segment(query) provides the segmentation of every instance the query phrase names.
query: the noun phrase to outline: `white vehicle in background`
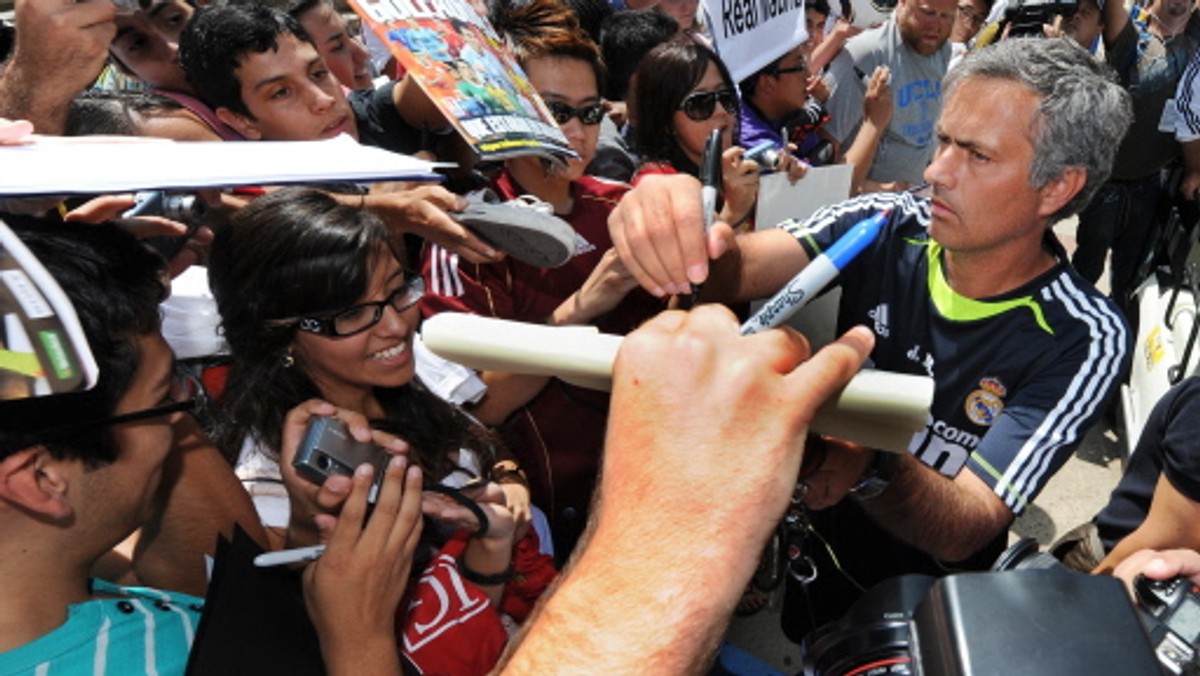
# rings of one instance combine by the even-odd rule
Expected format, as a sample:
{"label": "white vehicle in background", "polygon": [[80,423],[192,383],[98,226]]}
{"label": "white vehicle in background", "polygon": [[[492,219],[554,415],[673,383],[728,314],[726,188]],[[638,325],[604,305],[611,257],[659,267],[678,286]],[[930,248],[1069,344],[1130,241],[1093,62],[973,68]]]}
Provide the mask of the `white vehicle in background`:
{"label": "white vehicle in background", "polygon": [[1177,209],[1172,209],[1165,221],[1164,234],[1159,236],[1158,259],[1168,261],[1151,272],[1138,288],[1130,302],[1131,328],[1136,331],[1129,377],[1120,392],[1119,420],[1126,460],[1135,447],[1146,420],[1154,406],[1166,391],[1186,377],[1196,373],[1200,362],[1200,320],[1197,316],[1197,300],[1200,296],[1200,251],[1195,224],[1187,228]]}

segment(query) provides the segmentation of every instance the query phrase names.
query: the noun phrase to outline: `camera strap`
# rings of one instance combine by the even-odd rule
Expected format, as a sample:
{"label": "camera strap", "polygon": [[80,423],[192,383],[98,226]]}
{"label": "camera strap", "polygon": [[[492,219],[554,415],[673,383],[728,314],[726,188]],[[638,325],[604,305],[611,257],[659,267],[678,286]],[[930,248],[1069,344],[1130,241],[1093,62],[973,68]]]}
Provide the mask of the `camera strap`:
{"label": "camera strap", "polygon": [[808,487],[803,481],[797,483],[782,523],[783,537],[783,545],[780,549],[788,575],[803,585],[808,585],[817,579],[818,571],[814,561],[807,553],[812,529],[805,501]]}

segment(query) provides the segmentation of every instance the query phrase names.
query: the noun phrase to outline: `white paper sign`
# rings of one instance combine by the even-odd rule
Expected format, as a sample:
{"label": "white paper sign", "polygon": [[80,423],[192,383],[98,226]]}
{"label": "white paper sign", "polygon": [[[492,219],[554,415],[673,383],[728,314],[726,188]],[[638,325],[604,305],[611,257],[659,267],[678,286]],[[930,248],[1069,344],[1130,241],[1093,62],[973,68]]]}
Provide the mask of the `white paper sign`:
{"label": "white paper sign", "polygon": [[[853,168],[849,163],[810,168],[804,179],[792,185],[782,172],[761,176],[755,223],[758,230],[769,229],[788,219],[806,219],[821,207],[848,199]],[[815,350],[835,339],[836,319],[841,290],[835,289],[811,301],[786,323],[806,335]],[[756,312],[761,303],[753,303],[752,310]]]}
{"label": "white paper sign", "polygon": [[793,184],[787,180],[786,174],[780,172],[761,176],[755,221],[757,229],[768,229],[787,219],[805,219],[821,207],[848,199],[853,168],[849,163],[810,168],[803,179]]}
{"label": "white paper sign", "polygon": [[807,39],[805,25],[804,0],[702,0],[702,6],[714,45],[736,82],[740,81],[801,44]]}
{"label": "white paper sign", "polygon": [[347,135],[328,140],[284,142],[248,141],[173,142],[169,140],[134,137],[38,137],[30,144],[0,147],[0,196],[89,194],[154,189],[269,185],[314,182],[437,179],[434,169],[440,165],[358,143]]}

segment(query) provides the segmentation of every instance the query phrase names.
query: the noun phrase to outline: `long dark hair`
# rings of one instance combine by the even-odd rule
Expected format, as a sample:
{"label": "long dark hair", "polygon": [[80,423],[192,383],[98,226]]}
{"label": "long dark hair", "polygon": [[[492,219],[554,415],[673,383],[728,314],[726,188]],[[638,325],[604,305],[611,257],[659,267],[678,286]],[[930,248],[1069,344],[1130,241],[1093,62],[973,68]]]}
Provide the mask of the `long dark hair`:
{"label": "long dark hair", "polygon": [[[221,315],[223,332],[234,358],[222,400],[223,411],[214,436],[223,452],[235,459],[245,436],[254,434],[273,455],[279,451],[283,420],[288,410],[306,399],[323,396],[300,362],[289,368],[283,363],[298,330],[295,324],[278,324],[281,319],[319,315],[352,305],[368,291],[372,259],[382,251],[403,260],[385,224],[365,210],[342,206],[326,193],[304,188],[286,188],[259,198],[236,214],[214,239],[209,266],[209,280]],[[455,469],[450,454],[464,447],[481,454],[484,468],[490,467],[492,437],[486,429],[468,420],[464,414],[424,389],[415,379],[410,385],[374,389],[387,417],[372,424],[405,438],[412,448],[410,454],[431,479],[440,479]]]}
{"label": "long dark hair", "polygon": [[[637,118],[633,131],[632,143],[645,161],[668,162],[678,170],[693,174],[698,173],[698,168],[679,147],[673,124],[673,116],[685,98],[701,80],[710,63],[715,64],[726,86],[737,94],[736,84],[726,66],[714,51],[689,34],[681,33],[652,49],[639,63],[635,72],[636,81],[630,93],[630,104],[636,112]],[[735,114],[733,138],[738,139],[737,118]]]}

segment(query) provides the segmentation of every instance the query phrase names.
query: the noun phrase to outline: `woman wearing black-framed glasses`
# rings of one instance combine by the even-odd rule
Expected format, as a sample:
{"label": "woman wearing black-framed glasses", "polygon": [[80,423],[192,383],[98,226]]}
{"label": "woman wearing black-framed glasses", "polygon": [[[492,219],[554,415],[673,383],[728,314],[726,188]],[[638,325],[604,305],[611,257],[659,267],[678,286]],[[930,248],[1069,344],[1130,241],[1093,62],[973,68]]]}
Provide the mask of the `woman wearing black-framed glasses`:
{"label": "woman wearing black-framed glasses", "polygon": [[[237,213],[218,234],[212,246],[209,277],[233,360],[222,401],[218,439],[223,450],[238,458],[238,469],[267,524],[281,530],[289,548],[317,544],[316,516],[337,512],[338,455],[321,445],[310,466],[322,469],[323,484],[292,467],[304,429],[320,415],[333,414],[354,426],[369,424],[375,439],[388,453],[404,452],[426,480],[421,504],[427,518],[408,591],[416,600],[436,593],[428,579],[444,586],[464,585],[465,603],[485,607],[475,618],[448,616],[479,629],[478,641],[460,650],[433,649],[416,655],[411,649],[417,624],[431,622],[398,608],[397,627],[405,638],[405,654],[425,671],[486,672],[494,666],[505,637],[498,610],[503,598],[536,596],[541,589],[509,589],[515,546],[529,529],[529,493],[521,472],[493,434],[461,411],[438,398],[416,380],[415,338],[421,315],[417,303],[425,292],[424,279],[403,267],[395,241],[384,224],[369,212],[342,206],[321,191],[288,187],[259,198]],[[536,537],[532,536],[532,560],[552,569],[550,557],[539,556]],[[285,493],[271,492],[282,483]]]}

